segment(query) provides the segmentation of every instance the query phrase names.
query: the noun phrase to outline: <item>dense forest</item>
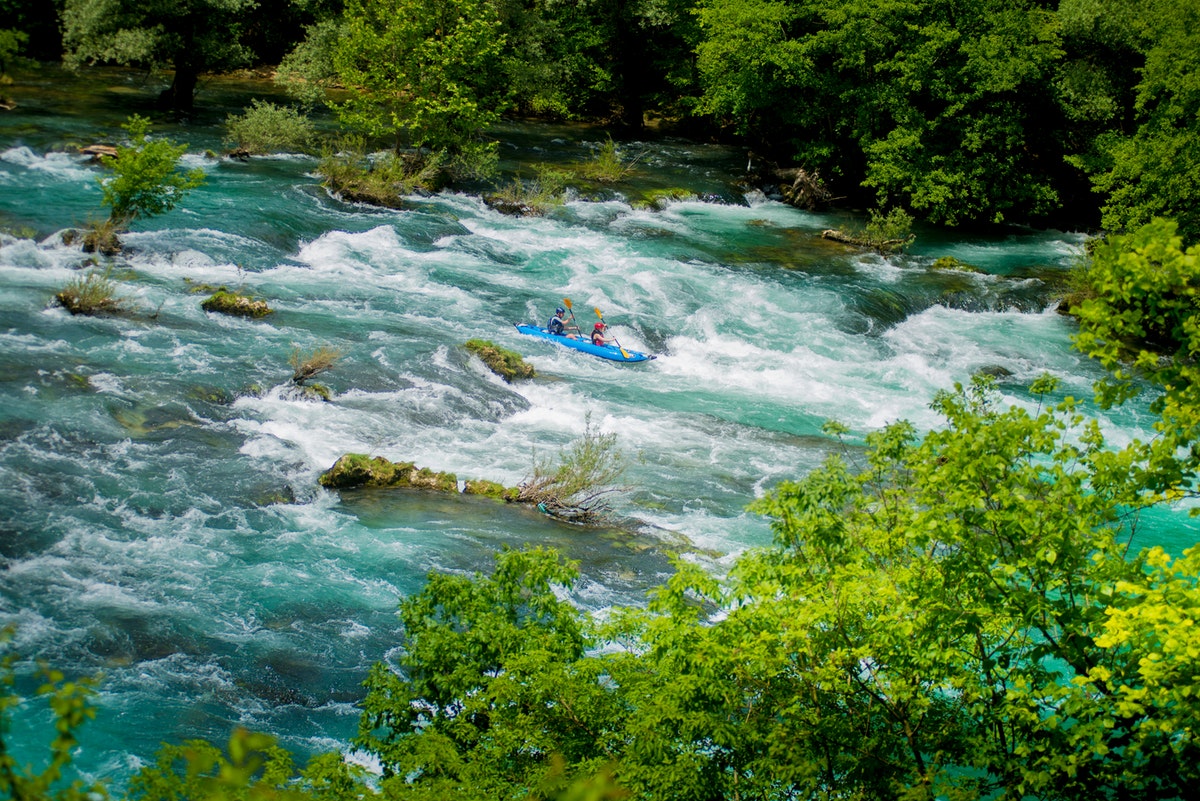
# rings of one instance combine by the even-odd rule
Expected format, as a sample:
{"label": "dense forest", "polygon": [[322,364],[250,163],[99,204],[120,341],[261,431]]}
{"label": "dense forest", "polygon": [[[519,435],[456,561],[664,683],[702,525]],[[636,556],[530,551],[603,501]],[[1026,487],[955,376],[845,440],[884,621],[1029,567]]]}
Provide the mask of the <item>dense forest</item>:
{"label": "dense forest", "polygon": [[[20,58],[137,65],[171,76],[161,102],[180,115],[203,101],[202,74],[269,65],[294,99],[294,115],[325,104],[348,131],[392,149],[417,174],[433,165],[447,182],[486,176],[496,153],[488,128],[505,115],[603,121],[617,134],[653,125],[743,143],[762,164],[796,166],[821,176],[840,203],[906,211],[937,225],[1036,223],[1104,228],[1072,302],[1078,349],[1105,368],[1096,397],[1110,407],[1150,388],[1156,437],[1115,445],[1048,379],[1034,385],[1039,409],[1005,408],[985,376],[932,399],[945,426],[927,433],[897,422],[757,500],[754,510],[772,520],[775,544],[742,555],[722,577],[683,561],[643,607],[589,617],[564,600],[578,567],[543,549],[502,551],[490,575],[436,575],[399,606],[405,636],[393,661],[378,663],[366,683],[356,748],[380,769],[372,775],[333,752],[298,770],[268,734],[236,731],[225,748],[199,741],[169,746],[130,783],[129,799],[695,799],[1188,798],[1200,780],[1200,547],[1178,554],[1130,547],[1142,511],[1195,498],[1200,456],[1200,68],[1200,9],[1193,0],[874,0],[149,0],[0,0],[0,68]],[[47,665],[40,690],[58,718],[44,765],[23,766],[3,747],[10,717],[22,709],[11,653],[0,672],[0,795],[17,799],[78,799],[104,790],[69,779],[80,727],[95,714],[90,680],[67,680]],[[831,422],[825,432],[835,443],[847,430]],[[130,125],[135,142],[145,140],[144,120]]]}
{"label": "dense forest", "polygon": [[200,75],[248,67],[279,66],[278,79],[292,90],[299,108],[328,103],[348,129],[407,148],[445,150],[457,176],[487,173],[490,125],[504,114],[603,121],[616,132],[657,125],[703,137],[723,137],[745,143],[761,166],[796,166],[820,177],[839,202],[863,208],[903,208],[919,219],[946,225],[1013,223],[1128,231],[1161,215],[1175,220],[1186,242],[1200,239],[1200,144],[1197,140],[1198,9],[1189,0],[937,0],[933,2],[834,0],[320,0],[197,0],[147,3],[130,0],[2,0],[0,65],[20,56],[64,62],[78,68],[101,63],[136,65],[171,77],[161,101],[182,114],[204,98],[196,93]]}

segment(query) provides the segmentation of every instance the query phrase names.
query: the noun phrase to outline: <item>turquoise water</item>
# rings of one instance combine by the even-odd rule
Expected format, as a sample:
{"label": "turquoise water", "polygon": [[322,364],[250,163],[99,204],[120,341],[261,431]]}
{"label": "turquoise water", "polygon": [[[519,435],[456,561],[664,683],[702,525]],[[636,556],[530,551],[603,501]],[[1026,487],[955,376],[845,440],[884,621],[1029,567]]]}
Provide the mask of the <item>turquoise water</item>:
{"label": "turquoise water", "polygon": [[[990,238],[924,230],[911,253],[893,258],[857,254],[818,236],[853,215],[806,213],[737,188],[744,152],[669,138],[622,144],[639,162],[631,182],[592,200],[575,200],[545,218],[505,218],[465,193],[415,198],[399,212],[343,203],[318,187],[314,158],[296,155],[233,162],[202,155],[221,148],[221,120],[262,89],[232,82],[208,86],[201,119],[160,129],[192,146],[185,163],[205,170],[208,182],[173,213],[137,225],[112,273],[137,313],[126,317],[74,318],[50,301],[88,260],[58,232],[102,215],[97,168],[67,146],[111,139],[129,112],[147,113],[151,88],[127,72],[101,72],[85,80],[14,87],[22,105],[0,119],[0,226],[31,228],[35,239],[0,236],[0,614],[18,625],[18,649],[76,674],[103,673],[99,718],[85,729],[80,764],[86,775],[122,781],[163,742],[198,736],[224,741],[234,724],[272,730],[300,754],[345,747],[357,724],[356,700],[368,667],[397,647],[397,600],[420,587],[428,570],[485,571],[495,549],[525,543],[555,546],[582,565],[576,600],[587,609],[637,602],[669,573],[672,551],[721,570],[743,549],[770,542],[769,526],[744,508],[773,485],[817,466],[832,445],[819,431],[829,417],[848,423],[855,438],[899,418],[935,427],[931,396],[982,369],[999,369],[1008,401],[1028,403],[1023,387],[1045,371],[1061,379],[1064,392],[1087,398],[1098,371],[1070,349],[1071,324],[1052,307],[1058,284],[1082,251],[1082,235],[1017,230]],[[632,462],[615,525],[598,531],[567,526],[530,511],[473,499],[404,492],[333,494],[315,482],[342,452],[365,452],[510,485],[583,433],[588,422],[614,434]],[[614,364],[516,334],[513,321],[544,321],[565,296],[586,325],[599,307],[625,347],[659,354],[641,366]],[[606,137],[594,128],[513,124],[500,130],[506,169],[585,159]],[[320,380],[336,393],[332,403],[306,401],[289,388],[289,355],[318,346],[337,347],[345,358]],[[236,286],[269,300],[276,313],[258,322],[204,313],[194,284]],[[540,373],[536,380],[508,386],[460,347],[474,337],[522,352]],[[1176,551],[1200,539],[1183,509],[1154,515],[1137,537]],[[1101,417],[1114,443],[1148,435],[1149,416],[1137,405]],[[637,190],[688,188],[696,198],[648,211],[630,202]],[[983,276],[932,271],[932,261],[947,254],[981,267]],[[26,750],[41,740],[23,722],[12,736]],[[35,726],[49,718],[31,706]]]}

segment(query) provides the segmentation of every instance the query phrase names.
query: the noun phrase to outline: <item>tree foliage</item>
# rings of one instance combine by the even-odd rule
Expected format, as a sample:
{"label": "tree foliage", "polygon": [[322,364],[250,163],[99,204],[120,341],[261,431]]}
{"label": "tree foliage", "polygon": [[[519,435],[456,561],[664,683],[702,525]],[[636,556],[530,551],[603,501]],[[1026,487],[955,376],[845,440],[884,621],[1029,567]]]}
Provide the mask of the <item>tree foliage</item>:
{"label": "tree foliage", "polygon": [[1200,324],[1200,245],[1185,246],[1174,221],[1155,220],[1126,235],[1109,237],[1098,245],[1085,275],[1091,295],[1072,310],[1081,321],[1076,346],[1098,360],[1109,372],[1098,388],[1100,399],[1106,406],[1122,402],[1147,389],[1155,394],[1150,409],[1160,417],[1155,425],[1158,435],[1151,443],[1133,443],[1145,449],[1149,487],[1170,497],[1195,493],[1195,473],[1200,464]]}
{"label": "tree foliage", "polygon": [[1060,53],[1053,13],[1027,0],[990,0],[984,3],[941,0],[937,2],[824,0],[790,3],[779,0],[705,0],[698,9],[704,36],[697,49],[703,94],[702,108],[727,119],[742,132],[824,174],[862,182],[880,205],[903,205],[936,222],[1003,221],[1010,212],[1038,215],[1056,208],[1053,153],[1040,137],[1054,114],[1050,83]]}
{"label": "tree foliage", "polygon": [[1102,223],[1111,232],[1128,232],[1158,217],[1174,218],[1187,242],[1200,241],[1200,222],[1194,201],[1200,191],[1200,141],[1196,123],[1200,102],[1198,46],[1200,12],[1186,0],[1066,0],[1058,9],[1069,57],[1059,68],[1062,104],[1075,128],[1069,159],[1091,179],[1094,190],[1102,196]]}
{"label": "tree foliage", "polygon": [[[1197,122],[1200,13],[1191,0],[932,0],[348,0],[200,0],[136,3],[125,0],[63,0],[62,29],[66,64],[118,63],[173,70],[173,83],[163,99],[182,111],[190,108],[199,75],[280,57],[278,79],[306,106],[331,103],[345,126],[417,151],[447,151],[441,167],[450,177],[483,178],[497,163],[488,131],[507,110],[558,118],[595,120],[636,129],[648,119],[687,124],[708,135],[716,129],[755,150],[754,162],[793,165],[824,177],[835,195],[866,207],[902,207],[917,218],[944,225],[1030,223],[1130,231],[1158,217],[1175,219],[1186,242],[1200,241],[1200,142]],[[48,10],[24,0],[0,0],[12,19],[0,33],[0,62],[27,36],[34,54],[46,51]]]}
{"label": "tree foliage", "polygon": [[316,136],[312,122],[298,109],[255,99],[250,108],[239,115],[230,115],[226,118],[227,140],[242,152],[248,154],[263,154],[288,151],[306,152],[313,148]]}
{"label": "tree foliage", "polygon": [[1194,579],[1199,550],[1175,560],[1156,550],[1129,558],[1130,537],[1146,497],[1127,453],[1111,451],[1069,398],[1050,409],[1001,408],[983,381],[935,399],[948,427],[921,437],[904,423],[871,435],[861,469],[838,457],[800,481],[782,485],[755,506],[774,521],[776,545],[740,558],[727,584],[684,562],[645,610],[624,610],[596,629],[557,597],[554,582],[569,589],[576,573],[547,552],[506,552],[490,577],[431,576],[428,588],[402,605],[407,647],[395,669],[381,664],[372,671],[360,744],[380,757],[398,793],[512,798],[543,781],[559,758],[569,776],[587,775],[611,763],[616,781],[639,797],[689,799],[722,797],[1047,798],[1178,796],[1198,777],[1191,697],[1196,682],[1185,662],[1168,663],[1156,640],[1174,657],[1190,655],[1200,592]]}
{"label": "tree foliage", "polygon": [[107,63],[140,66],[149,69],[169,68],[174,70],[172,84],[162,95],[163,104],[186,113],[192,108],[198,77],[203,73],[227,70],[245,65],[253,54],[240,40],[246,18],[258,5],[257,0],[93,0],[65,0],[62,17],[65,64],[75,69],[84,64]]}
{"label": "tree foliage", "polygon": [[[48,759],[40,769],[30,764],[20,764],[10,751],[6,742],[13,712],[22,706],[23,698],[15,691],[17,654],[6,652],[0,660],[0,797],[37,801],[81,801],[86,798],[103,798],[103,788],[85,785],[77,780],[64,783],[65,771],[72,761],[74,749],[78,746],[77,731],[86,721],[95,717],[96,711],[93,701],[95,680],[89,679],[69,681],[59,672],[48,666],[41,666],[38,671],[39,684],[36,695],[46,699],[55,717],[54,735],[48,746]],[[7,650],[14,634],[13,626],[0,627],[0,646]]]}
{"label": "tree foliage", "polygon": [[100,179],[103,204],[110,208],[110,218],[117,226],[125,226],[138,219],[158,215],[171,210],[181,201],[185,194],[204,182],[204,172],[198,169],[184,171],[178,170],[180,157],[187,151],[187,144],[176,144],[168,139],[153,139],[149,138],[150,120],[135,114],[124,127],[129,134],[131,144],[118,146],[116,156],[103,158],[103,163],[111,169],[111,176]]}
{"label": "tree foliage", "polygon": [[495,6],[490,0],[348,0],[330,62],[339,81],[348,91],[333,103],[342,122],[371,136],[393,137],[398,151],[402,146],[448,150],[459,173],[488,172],[488,162],[494,158],[494,144],[484,139],[486,129],[496,122],[507,99],[496,68],[505,41]]}

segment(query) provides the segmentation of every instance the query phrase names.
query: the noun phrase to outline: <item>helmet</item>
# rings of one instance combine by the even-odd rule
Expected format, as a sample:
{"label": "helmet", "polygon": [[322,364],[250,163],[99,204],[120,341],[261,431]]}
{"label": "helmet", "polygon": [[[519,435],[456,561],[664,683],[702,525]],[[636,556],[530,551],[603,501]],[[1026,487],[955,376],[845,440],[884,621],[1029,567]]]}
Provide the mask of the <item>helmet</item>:
{"label": "helmet", "polygon": [[602,322],[597,322],[594,326],[594,330],[602,330],[606,327],[604,323]]}
{"label": "helmet", "polygon": [[565,309],[563,307],[559,307],[555,309],[555,314],[560,315],[565,313]]}

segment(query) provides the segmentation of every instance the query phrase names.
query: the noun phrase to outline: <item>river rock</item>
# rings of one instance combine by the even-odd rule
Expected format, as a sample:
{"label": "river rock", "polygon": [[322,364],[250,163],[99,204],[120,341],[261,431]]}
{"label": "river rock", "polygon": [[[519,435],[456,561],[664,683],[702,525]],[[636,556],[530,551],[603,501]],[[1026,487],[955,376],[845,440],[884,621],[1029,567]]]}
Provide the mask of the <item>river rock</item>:
{"label": "river rock", "polygon": [[507,487],[497,482],[479,479],[481,480],[469,480],[465,482],[463,494],[482,496],[513,503],[518,500],[520,489]]}
{"label": "river rock", "polygon": [[528,364],[519,353],[502,348],[489,341],[473,339],[463,343],[465,347],[480,358],[488,368],[509,383],[518,378],[531,378],[535,376],[536,372],[532,365]]}
{"label": "river rock", "polygon": [[319,477],[319,484],[330,489],[343,489],[361,487],[409,487],[448,492],[458,492],[457,477],[451,473],[442,473],[423,468],[416,468],[413,462],[393,462],[383,457],[371,457],[365,454],[345,454],[337,460],[333,466]]}
{"label": "river rock", "polygon": [[222,289],[217,291],[201,303],[201,307],[206,311],[253,318],[261,318],[274,312],[265,301],[260,299],[254,299],[238,292],[232,292]]}

